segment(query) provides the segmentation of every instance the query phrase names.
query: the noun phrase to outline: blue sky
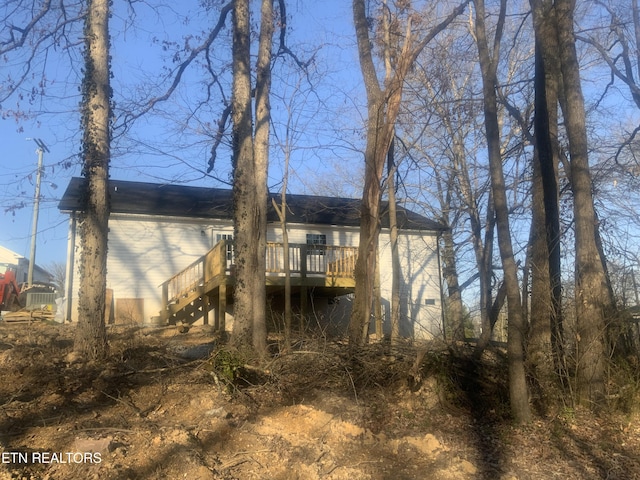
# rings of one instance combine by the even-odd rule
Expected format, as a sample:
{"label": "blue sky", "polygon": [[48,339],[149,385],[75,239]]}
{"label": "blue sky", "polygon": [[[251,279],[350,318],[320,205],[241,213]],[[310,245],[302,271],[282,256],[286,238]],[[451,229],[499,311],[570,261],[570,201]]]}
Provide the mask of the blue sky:
{"label": "blue sky", "polygon": [[[286,109],[293,90],[300,84],[305,93],[295,98],[297,132],[291,157],[290,192],[301,193],[358,196],[362,164],[364,95],[351,16],[351,2],[342,0],[315,2],[297,0],[289,3],[289,46],[306,59],[317,49],[313,93],[306,82],[300,82],[296,70],[283,68],[282,61],[275,70],[272,105],[277,136],[272,137],[270,184],[272,191],[279,190],[283,155],[278,143],[282,141],[282,125],[287,117]],[[48,112],[17,124],[12,117],[0,121],[0,136],[3,148],[0,157],[0,244],[27,257],[29,253],[34,186],[37,160],[36,144],[27,138],[41,138],[51,151],[45,155],[45,173],[43,178],[36,261],[40,265],[66,261],[68,219],[58,211],[57,204],[71,177],[80,175],[79,153],[78,84],[81,65],[78,52],[57,51],[47,59],[46,70],[48,81],[46,102],[32,104],[32,110]],[[182,84],[170,101],[162,103],[153,113],[139,120],[126,138],[114,140],[111,176],[115,179],[178,183],[220,187],[223,183],[205,175],[211,142],[207,122],[216,122],[220,107],[219,93],[215,92],[209,105],[196,112],[191,111],[195,102],[202,98],[201,66],[188,70]],[[166,61],[172,51],[162,51],[163,42],[181,42],[189,34],[192,46],[217,18],[215,11],[208,15],[197,7],[198,2],[176,2],[178,6],[165,6],[153,11],[140,2],[132,2],[136,7],[135,16],[124,0],[115,0],[112,22],[112,68],[116,107],[121,110],[131,98],[162,93],[168,83],[159,81],[174,64]],[[603,136],[617,136],[623,127],[630,129],[638,124],[636,110],[624,107],[631,104],[625,91],[611,89],[606,100],[612,104],[606,117],[592,116],[593,130]],[[592,77],[583,82],[585,93],[601,91],[609,76],[596,74],[591,66],[587,72]],[[228,180],[230,155],[223,147],[219,152],[214,175],[221,180]],[[221,62],[230,54],[228,40],[221,40],[213,54]],[[1,63],[0,78],[20,65]],[[522,242],[527,242],[527,222],[520,224]],[[634,221],[637,208],[629,201]],[[428,187],[429,179],[425,176],[418,180]],[[2,108],[13,108],[9,101]],[[183,121],[191,113],[190,122]],[[279,98],[285,92],[285,101]]]}
{"label": "blue sky", "polygon": [[[32,110],[48,112],[20,122],[11,118],[0,120],[0,133],[3,149],[0,159],[0,244],[24,256],[29,256],[37,155],[35,142],[27,138],[40,138],[51,151],[45,154],[37,240],[36,263],[45,266],[52,262],[64,262],[66,257],[68,224],[67,217],[58,211],[57,204],[71,177],[80,175],[79,159],[78,74],[81,67],[78,54],[50,53],[45,69],[49,83],[46,100],[30,106]],[[291,191],[313,193],[304,180],[349,162],[360,162],[361,155],[341,141],[342,122],[352,128],[360,125],[362,121],[354,104],[346,97],[355,98],[362,94],[349,2],[335,0],[326,2],[293,2],[288,6],[290,19],[290,46],[300,52],[315,50],[319,45],[317,95],[321,97],[324,111],[301,98],[296,102],[305,102],[307,114],[296,119],[302,132],[295,141],[297,147],[292,154]],[[212,142],[200,130],[203,119],[215,122],[219,98],[213,98],[214,108],[202,111],[199,118],[181,127],[176,120],[185,118],[192,101],[203,91],[197,67],[190,70],[172,100],[161,105],[159,111],[138,121],[126,139],[118,139],[114,147],[111,171],[111,178],[158,182],[177,182],[203,186],[224,186],[219,182],[203,176]],[[191,3],[151,10],[143,5],[136,6],[135,14],[123,2],[116,0],[111,22],[113,87],[117,106],[142,93],[153,92],[153,86],[171,64],[163,58],[162,41],[182,42],[185,35],[199,35],[218,17],[214,11],[208,16]],[[213,173],[223,180],[228,179],[229,153],[221,150]],[[276,147],[272,159],[271,188],[277,190],[282,156]],[[272,101],[277,123],[286,119],[284,104],[275,97]],[[290,92],[296,85],[295,75],[290,71],[283,71],[280,81],[287,84],[286,90]],[[324,158],[303,147],[319,143],[330,145]],[[223,60],[230,46],[222,41],[219,49],[213,50]],[[329,112],[343,109],[339,120],[330,118]],[[15,64],[5,64],[2,69],[17,68]],[[166,82],[157,86],[158,93],[166,86]]]}

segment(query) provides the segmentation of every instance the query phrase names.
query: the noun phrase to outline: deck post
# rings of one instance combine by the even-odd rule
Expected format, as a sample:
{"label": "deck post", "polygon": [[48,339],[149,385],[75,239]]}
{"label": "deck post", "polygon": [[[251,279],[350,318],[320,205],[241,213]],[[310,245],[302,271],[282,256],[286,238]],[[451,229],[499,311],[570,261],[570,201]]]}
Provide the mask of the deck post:
{"label": "deck post", "polygon": [[203,325],[208,325],[209,323],[209,314],[211,301],[209,296],[206,292],[202,297],[202,305],[203,321]]}
{"label": "deck post", "polygon": [[216,333],[219,329],[220,316],[219,313],[219,293],[217,296],[212,294],[211,301],[212,305],[214,305],[214,318],[213,329]]}
{"label": "deck post", "polygon": [[301,244],[300,247],[300,332],[303,333],[306,327],[307,304],[308,296],[307,283],[306,279],[307,275],[307,244]]}
{"label": "deck post", "polygon": [[161,305],[162,309],[160,313],[163,323],[168,323],[169,318],[168,309],[168,282],[162,283],[162,294]]}
{"label": "deck post", "polygon": [[215,313],[215,330],[223,334],[225,333],[226,327],[225,323],[226,323],[226,284],[223,280],[219,287],[218,304]]}

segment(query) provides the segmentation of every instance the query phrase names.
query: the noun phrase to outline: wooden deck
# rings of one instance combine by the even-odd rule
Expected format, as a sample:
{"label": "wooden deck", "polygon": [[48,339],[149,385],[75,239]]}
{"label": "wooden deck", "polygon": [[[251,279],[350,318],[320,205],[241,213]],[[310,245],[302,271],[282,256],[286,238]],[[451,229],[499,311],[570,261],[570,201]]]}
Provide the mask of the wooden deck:
{"label": "wooden deck", "polygon": [[[234,274],[234,248],[231,240],[221,240],[210,251],[162,284],[162,315],[169,323],[192,323],[203,316],[207,320],[209,310],[213,307],[215,311],[215,325],[217,329],[224,329],[226,306],[232,302],[235,281]],[[292,287],[299,289],[302,296],[309,287],[321,288],[325,291],[339,295],[352,290],[355,286],[354,272],[357,255],[357,247],[297,244],[289,244],[289,273]],[[285,268],[283,243],[269,242],[266,249],[266,266],[265,285],[274,292],[284,286],[287,273]]]}

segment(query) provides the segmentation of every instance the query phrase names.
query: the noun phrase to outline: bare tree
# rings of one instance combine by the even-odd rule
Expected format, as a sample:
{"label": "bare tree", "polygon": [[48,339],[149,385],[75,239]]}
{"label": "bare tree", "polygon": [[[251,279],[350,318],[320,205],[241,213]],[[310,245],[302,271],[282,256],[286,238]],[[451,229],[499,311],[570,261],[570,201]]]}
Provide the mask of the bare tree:
{"label": "bare tree", "polygon": [[557,371],[563,379],[567,373],[564,363],[564,336],[562,302],[559,193],[558,180],[559,157],[558,124],[558,106],[560,90],[562,84],[555,13],[551,1],[529,0],[532,8],[536,47],[535,94],[535,144],[533,178],[533,208],[531,249],[532,253],[532,284],[530,329],[528,353],[533,370],[542,384],[553,380]]}
{"label": "bare tree", "polygon": [[524,342],[526,327],[523,315],[516,264],[511,239],[508,202],[506,192],[500,143],[500,129],[498,121],[497,100],[497,68],[507,5],[506,0],[500,1],[500,11],[495,30],[495,36],[490,49],[485,22],[486,16],[484,0],[475,0],[476,13],[475,18],[475,32],[482,78],[486,137],[488,148],[491,181],[496,215],[496,224],[505,284],[508,309],[508,341],[509,383],[511,410],[516,421],[520,423],[528,422],[531,417],[526,380],[524,357]]}
{"label": "bare tree", "polygon": [[556,0],[555,7],[564,99],[561,105],[564,116],[569,145],[571,171],[570,178],[574,200],[573,209],[575,224],[575,287],[578,342],[577,390],[578,401],[596,406],[602,405],[605,399],[605,364],[607,356],[605,345],[605,317],[613,309],[602,257],[596,243],[597,222],[593,198],[591,177],[588,158],[588,144],[584,102],[574,32],[575,0]]}
{"label": "bare tree", "polygon": [[[413,168],[424,171],[433,178],[433,182],[422,182],[418,185],[406,185],[411,191],[410,197],[425,208],[429,215],[446,227],[442,237],[443,244],[442,253],[443,275],[447,288],[445,333],[452,339],[464,339],[464,328],[462,292],[465,286],[480,278],[481,311],[483,316],[488,313],[484,299],[489,290],[483,287],[491,282],[491,274],[485,275],[492,262],[483,260],[474,267],[471,282],[459,282],[458,261],[465,255],[461,251],[462,246],[471,244],[478,259],[484,258],[482,216],[480,206],[486,182],[480,181],[477,189],[473,190],[469,163],[478,157],[475,153],[474,133],[476,128],[477,102],[472,93],[475,59],[470,57],[467,29],[452,29],[440,36],[435,44],[424,51],[407,83],[407,100],[399,125],[415,160]],[[412,172],[403,174],[408,179],[416,175]],[[470,222],[464,226],[460,229],[466,218]]]}
{"label": "bare tree", "polygon": [[53,283],[55,286],[57,292],[61,294],[64,292],[64,288],[66,279],[66,264],[62,262],[52,262],[47,264],[45,268],[52,275]]}
{"label": "bare tree", "polygon": [[[608,269],[610,263],[604,261],[605,242],[609,243],[609,252],[620,257],[617,262],[627,263],[624,253],[630,232],[620,230],[626,218],[637,225],[634,214],[628,216],[627,211],[637,211],[633,206],[635,195],[619,195],[623,183],[635,183],[638,171],[637,149],[639,126],[636,118],[627,119],[616,111],[612,116],[611,108],[620,108],[607,105],[612,100],[626,102],[637,113],[640,108],[640,9],[638,0],[613,1],[609,0],[594,0],[588,4],[602,14],[594,20],[586,18],[581,22],[590,22],[579,28],[580,33],[576,35],[576,40],[586,43],[587,51],[595,54],[596,60],[601,62],[601,66],[610,71],[609,81],[595,104],[594,113],[600,114],[599,120],[612,125],[601,129],[607,131],[607,135],[590,139],[592,173],[595,197],[600,213],[599,220],[602,228],[596,230],[596,241],[602,260],[613,303],[615,300]],[[634,336],[628,322],[617,312],[607,317],[607,342],[610,346],[612,355],[626,356],[633,350]],[[611,247],[615,244],[621,245],[619,249]],[[629,192],[636,192],[633,186]]]}
{"label": "bare tree", "polygon": [[270,108],[269,99],[271,80],[270,74],[273,27],[273,0],[262,0],[260,36],[258,50],[255,92],[256,115],[254,132],[252,107],[250,2],[246,0],[235,0],[233,14],[233,100],[232,117],[233,121],[234,213],[234,226],[236,265],[236,282],[232,341],[238,348],[251,349],[260,357],[266,356],[266,311],[265,265],[267,195],[267,177],[270,121]]}
{"label": "bare tree", "polygon": [[[81,117],[83,174],[86,178],[78,221],[81,247],[80,262],[80,285],[78,307],[79,322],[76,332],[74,348],[84,359],[97,359],[107,355],[107,344],[104,320],[106,285],[106,264],[109,209],[107,185],[110,155],[112,109],[111,102],[109,47],[109,2],[105,0],[90,0],[86,2],[37,2],[22,0],[5,4],[3,24],[7,26],[0,41],[0,53],[7,58],[14,55],[18,68],[3,79],[0,95],[0,103],[14,95],[18,98],[16,109],[9,112],[3,110],[3,116],[11,115],[21,118],[28,116],[28,105],[45,95],[48,87],[45,72],[49,54],[59,48],[73,60],[76,44],[73,38],[84,19],[84,45]],[[40,78],[36,85],[30,86],[27,107],[20,104],[24,97],[21,93],[34,78]]]}
{"label": "bare tree", "polygon": [[[390,320],[391,328],[391,343],[396,344],[400,338],[400,299],[401,266],[398,245],[398,231],[396,191],[397,185],[396,180],[398,167],[395,152],[395,141],[392,137],[387,154],[387,179],[389,230],[392,271]],[[391,18],[387,13],[388,7],[386,0],[383,0],[383,7],[385,11],[382,16],[382,46],[385,69],[385,83],[392,78],[392,73],[395,66],[395,50],[393,52]],[[375,289],[376,298],[375,302],[376,332],[382,336],[382,319],[379,282],[376,282]],[[376,279],[379,279],[379,264],[377,266]]]}
{"label": "bare tree", "polygon": [[[301,70],[295,61],[289,61],[292,71],[285,69],[283,78],[284,88],[278,92],[274,92],[273,97],[279,100],[284,111],[283,124],[273,124],[275,142],[281,151],[283,159],[282,184],[280,190],[280,202],[272,197],[272,204],[279,218],[283,244],[283,260],[285,277],[284,282],[284,345],[286,350],[291,347],[292,320],[293,316],[291,300],[292,290],[291,282],[289,242],[287,217],[289,208],[287,202],[287,198],[290,176],[295,173],[292,164],[296,151],[307,149],[299,143],[305,133],[305,129],[311,126],[309,119],[313,117],[309,115],[310,100],[317,99],[316,88],[320,77],[318,71],[310,72],[308,66]],[[304,322],[304,312],[301,312],[301,322]]]}
{"label": "bare tree", "polygon": [[[607,90],[613,86],[616,79],[622,82],[628,91],[635,106],[640,109],[640,8],[637,0],[614,1],[610,0],[592,0],[593,8],[604,9],[609,15],[609,25],[596,26],[576,35],[576,39],[586,43],[595,49],[599,55],[609,68],[611,73],[611,79],[605,90]],[[616,161],[622,150],[629,145],[640,131],[640,126],[636,126],[625,141],[619,146],[615,155]]]}
{"label": "bare tree", "polygon": [[[358,257],[355,269],[356,282],[355,295],[349,329],[349,337],[350,345],[355,346],[363,344],[367,337],[373,298],[379,230],[380,204],[384,171],[387,154],[393,136],[401,102],[404,82],[409,71],[419,54],[430,41],[464,11],[468,1],[464,2],[456,8],[441,22],[431,29],[419,39],[414,39],[416,33],[413,29],[411,14],[407,18],[404,41],[396,51],[395,70],[383,88],[378,78],[369,31],[369,24],[364,0],[353,0],[353,15],[357,39],[360,65],[367,94],[367,127],[365,157],[365,170],[361,209],[359,246]],[[404,7],[409,10],[410,5]]]}
{"label": "bare tree", "polygon": [[107,342],[104,316],[105,312],[107,248],[109,210],[108,187],[112,111],[111,104],[109,38],[108,20],[109,16],[109,0],[89,0],[85,24],[85,54],[84,77],[82,84],[83,172],[86,179],[83,194],[83,209],[79,215],[81,253],[80,260],[80,292],[78,304],[78,322],[73,349],[88,359],[97,359],[107,355]]}

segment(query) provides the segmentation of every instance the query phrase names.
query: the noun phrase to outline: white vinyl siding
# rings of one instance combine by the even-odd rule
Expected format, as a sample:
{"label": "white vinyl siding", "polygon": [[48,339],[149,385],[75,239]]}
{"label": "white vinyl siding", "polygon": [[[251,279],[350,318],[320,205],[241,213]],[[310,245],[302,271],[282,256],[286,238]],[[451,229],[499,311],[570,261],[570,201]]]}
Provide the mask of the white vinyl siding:
{"label": "white vinyl siding", "polygon": [[[161,304],[161,284],[204,255],[220,239],[233,236],[233,227],[230,221],[214,222],[210,220],[158,217],[139,215],[112,214],[109,223],[108,288],[113,289],[115,299],[144,299],[144,318],[147,322],[154,316],[159,315]],[[401,290],[401,330],[404,335],[418,339],[441,335],[442,313],[439,264],[437,256],[437,236],[435,232],[401,231],[399,241],[402,271]],[[319,236],[324,234],[328,246],[358,246],[359,229],[355,227],[297,224],[289,224],[288,229],[290,243],[307,244],[307,235]],[[389,331],[392,268],[388,229],[383,229],[380,238],[380,273],[382,301],[385,320],[385,331]],[[271,242],[282,242],[282,233],[278,224],[269,224],[266,239]],[[79,281],[77,266],[80,255],[79,248],[79,236],[76,236],[74,289],[76,297]],[[77,298],[74,298],[73,318],[76,318]],[[342,314],[347,318],[349,313],[347,308]],[[346,299],[341,305],[349,305]],[[318,302],[316,306],[328,302]]]}
{"label": "white vinyl siding", "polygon": [[[442,335],[442,321],[441,288],[437,243],[437,235],[433,232],[417,233],[399,233],[398,246],[400,254],[401,271],[400,290],[401,304],[400,308],[401,322],[401,334],[419,339]],[[388,230],[383,230],[379,240],[380,252],[380,272],[381,294],[383,301],[383,310],[388,320],[390,314],[390,305],[392,278],[392,265],[390,241]]]}
{"label": "white vinyl siding", "polygon": [[[148,322],[152,316],[158,316],[161,308],[161,284],[205,254],[213,245],[216,234],[233,234],[233,226],[229,223],[211,225],[210,220],[160,219],[149,216],[136,216],[112,214],[109,221],[107,276],[107,288],[112,289],[114,300],[126,298],[144,298],[144,319]],[[79,278],[76,267],[73,291],[76,297],[79,286]],[[79,235],[76,235],[76,243],[75,264],[79,262]],[[75,307],[72,311],[72,319],[76,319]]]}

